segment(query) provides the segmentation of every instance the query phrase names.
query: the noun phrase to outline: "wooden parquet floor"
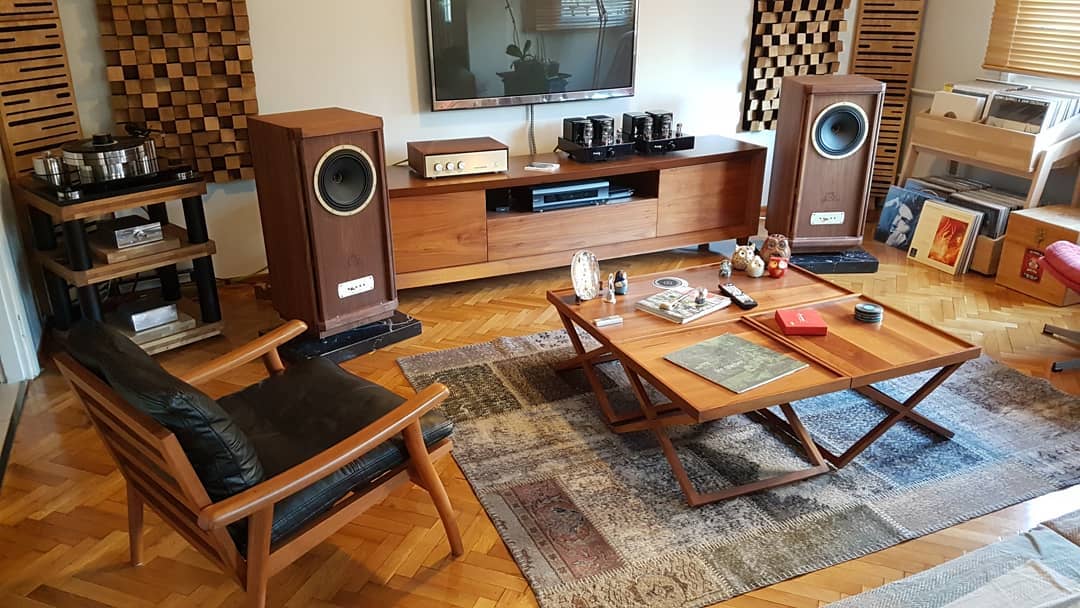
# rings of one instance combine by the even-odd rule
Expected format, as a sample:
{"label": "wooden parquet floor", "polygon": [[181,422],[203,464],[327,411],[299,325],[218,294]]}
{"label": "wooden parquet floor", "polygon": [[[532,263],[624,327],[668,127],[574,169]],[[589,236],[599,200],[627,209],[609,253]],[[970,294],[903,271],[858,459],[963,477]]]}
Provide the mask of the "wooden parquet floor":
{"label": "wooden parquet floor", "polygon": [[[80,408],[71,399],[54,369],[48,369],[32,386],[0,498],[0,606],[12,608],[70,607],[241,606],[244,598],[238,588],[150,513],[147,517],[146,566],[128,567],[124,483]],[[457,512],[467,554],[453,561],[433,506],[420,489],[403,488],[273,579],[270,590],[271,606],[338,606],[502,608],[536,606],[528,586],[456,464],[447,459],[440,470]],[[1074,347],[1040,334],[1044,323],[1080,328],[1080,307],[1059,309],[995,286],[992,279],[969,275],[958,280],[917,265],[908,265],[900,252],[869,243],[868,247],[883,260],[881,271],[873,275],[835,277],[839,282],[872,295],[984,347],[987,353],[1026,373],[1049,378],[1049,362],[1080,355]],[[424,335],[348,363],[348,369],[407,394],[409,390],[395,363],[397,357],[556,328],[559,320],[543,298],[546,290],[568,285],[565,269],[402,292],[400,308],[424,321]],[[915,573],[1080,507],[1080,485],[867,556],[731,599],[720,606],[754,608],[812,608]],[[181,371],[246,341],[278,321],[268,302],[254,300],[249,286],[233,286],[222,290],[228,335],[160,357],[168,369]],[[633,274],[690,266],[713,258],[691,249],[605,263],[604,268],[625,267]],[[261,368],[252,364],[207,388],[213,394],[228,393],[261,378]],[[1056,386],[1080,395],[1080,373],[1052,374]]]}

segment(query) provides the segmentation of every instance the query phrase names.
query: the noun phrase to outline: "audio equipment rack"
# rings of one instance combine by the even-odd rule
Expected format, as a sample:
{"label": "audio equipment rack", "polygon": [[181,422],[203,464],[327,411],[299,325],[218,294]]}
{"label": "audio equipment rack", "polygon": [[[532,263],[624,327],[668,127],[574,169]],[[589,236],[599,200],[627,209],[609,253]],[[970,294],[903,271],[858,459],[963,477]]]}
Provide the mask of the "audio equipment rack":
{"label": "audio equipment rack", "polygon": [[[698,136],[694,150],[649,156],[637,156],[597,163],[580,163],[560,155],[512,156],[506,173],[481,176],[451,177],[434,180],[420,178],[404,167],[387,168],[396,281],[399,288],[433,285],[567,265],[576,250],[591,249],[600,260],[698,245],[731,238],[745,239],[757,233],[760,218],[766,151],[764,147],[719,136]],[[635,195],[621,203],[535,213],[524,211],[499,212],[488,210],[506,200],[510,189],[600,179],[609,181],[612,186],[632,188]],[[531,161],[560,163],[560,169],[550,173],[524,170]]]}

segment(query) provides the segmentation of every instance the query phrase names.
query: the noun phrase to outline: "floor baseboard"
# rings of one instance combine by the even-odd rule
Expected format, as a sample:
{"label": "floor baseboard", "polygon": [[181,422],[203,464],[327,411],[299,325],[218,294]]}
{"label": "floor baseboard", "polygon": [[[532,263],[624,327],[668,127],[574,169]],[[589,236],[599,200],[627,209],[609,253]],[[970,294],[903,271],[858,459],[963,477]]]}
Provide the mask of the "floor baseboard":
{"label": "floor baseboard", "polygon": [[14,442],[16,428],[24,406],[28,386],[28,382],[23,381],[9,384],[0,385],[0,487],[2,487],[3,480]]}

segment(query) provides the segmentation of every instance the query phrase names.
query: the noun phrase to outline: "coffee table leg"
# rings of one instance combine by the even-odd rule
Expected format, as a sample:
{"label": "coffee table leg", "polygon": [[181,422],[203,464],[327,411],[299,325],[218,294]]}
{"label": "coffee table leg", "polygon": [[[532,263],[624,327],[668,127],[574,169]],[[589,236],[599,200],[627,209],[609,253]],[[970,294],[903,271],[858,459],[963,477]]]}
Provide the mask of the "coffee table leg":
{"label": "coffee table leg", "polygon": [[692,508],[795,482],[830,471],[818,449],[790,404],[780,405],[813,467],[791,472],[714,492],[704,493],[698,492],[680,460],[673,444],[667,435],[663,422],[658,418],[656,405],[651,402],[639,375],[624,365],[634,393],[649,424],[648,428],[657,440],[688,503]]}
{"label": "coffee table leg", "polygon": [[594,360],[603,358],[610,353],[602,348],[591,351],[586,351],[580,337],[577,332],[573,322],[568,316],[560,313],[560,318],[577,355],[572,361],[575,367],[580,364],[595,395],[602,413],[609,425],[619,421],[619,417],[615,413],[595,367]]}
{"label": "coffee table leg", "polygon": [[[855,388],[856,391],[893,412],[840,455],[835,454],[819,444],[815,444],[826,460],[838,468],[843,468],[864,451],[893,426],[904,419],[920,425],[948,439],[954,436],[953,432],[921,415],[912,410],[918,405],[960,367],[959,363],[944,367],[905,401],[901,403],[892,397],[869,385]],[[754,413],[793,436],[806,432],[804,428],[799,431],[768,410],[761,410]]]}

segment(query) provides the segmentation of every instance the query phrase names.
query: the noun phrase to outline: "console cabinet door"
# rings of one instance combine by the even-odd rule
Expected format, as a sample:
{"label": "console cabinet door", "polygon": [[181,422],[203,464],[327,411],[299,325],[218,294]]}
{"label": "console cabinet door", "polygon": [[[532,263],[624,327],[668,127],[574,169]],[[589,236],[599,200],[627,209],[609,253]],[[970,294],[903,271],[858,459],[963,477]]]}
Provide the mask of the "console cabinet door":
{"label": "console cabinet door", "polygon": [[755,170],[753,159],[741,159],[664,170],[660,171],[658,235],[665,236],[719,228],[744,228],[740,232],[750,235],[756,233],[761,201],[761,184],[753,180],[761,180],[761,170]]}
{"label": "console cabinet door", "polygon": [[399,197],[391,198],[390,210],[395,268],[397,274],[487,262],[487,238],[485,194],[483,190],[466,192]]}

